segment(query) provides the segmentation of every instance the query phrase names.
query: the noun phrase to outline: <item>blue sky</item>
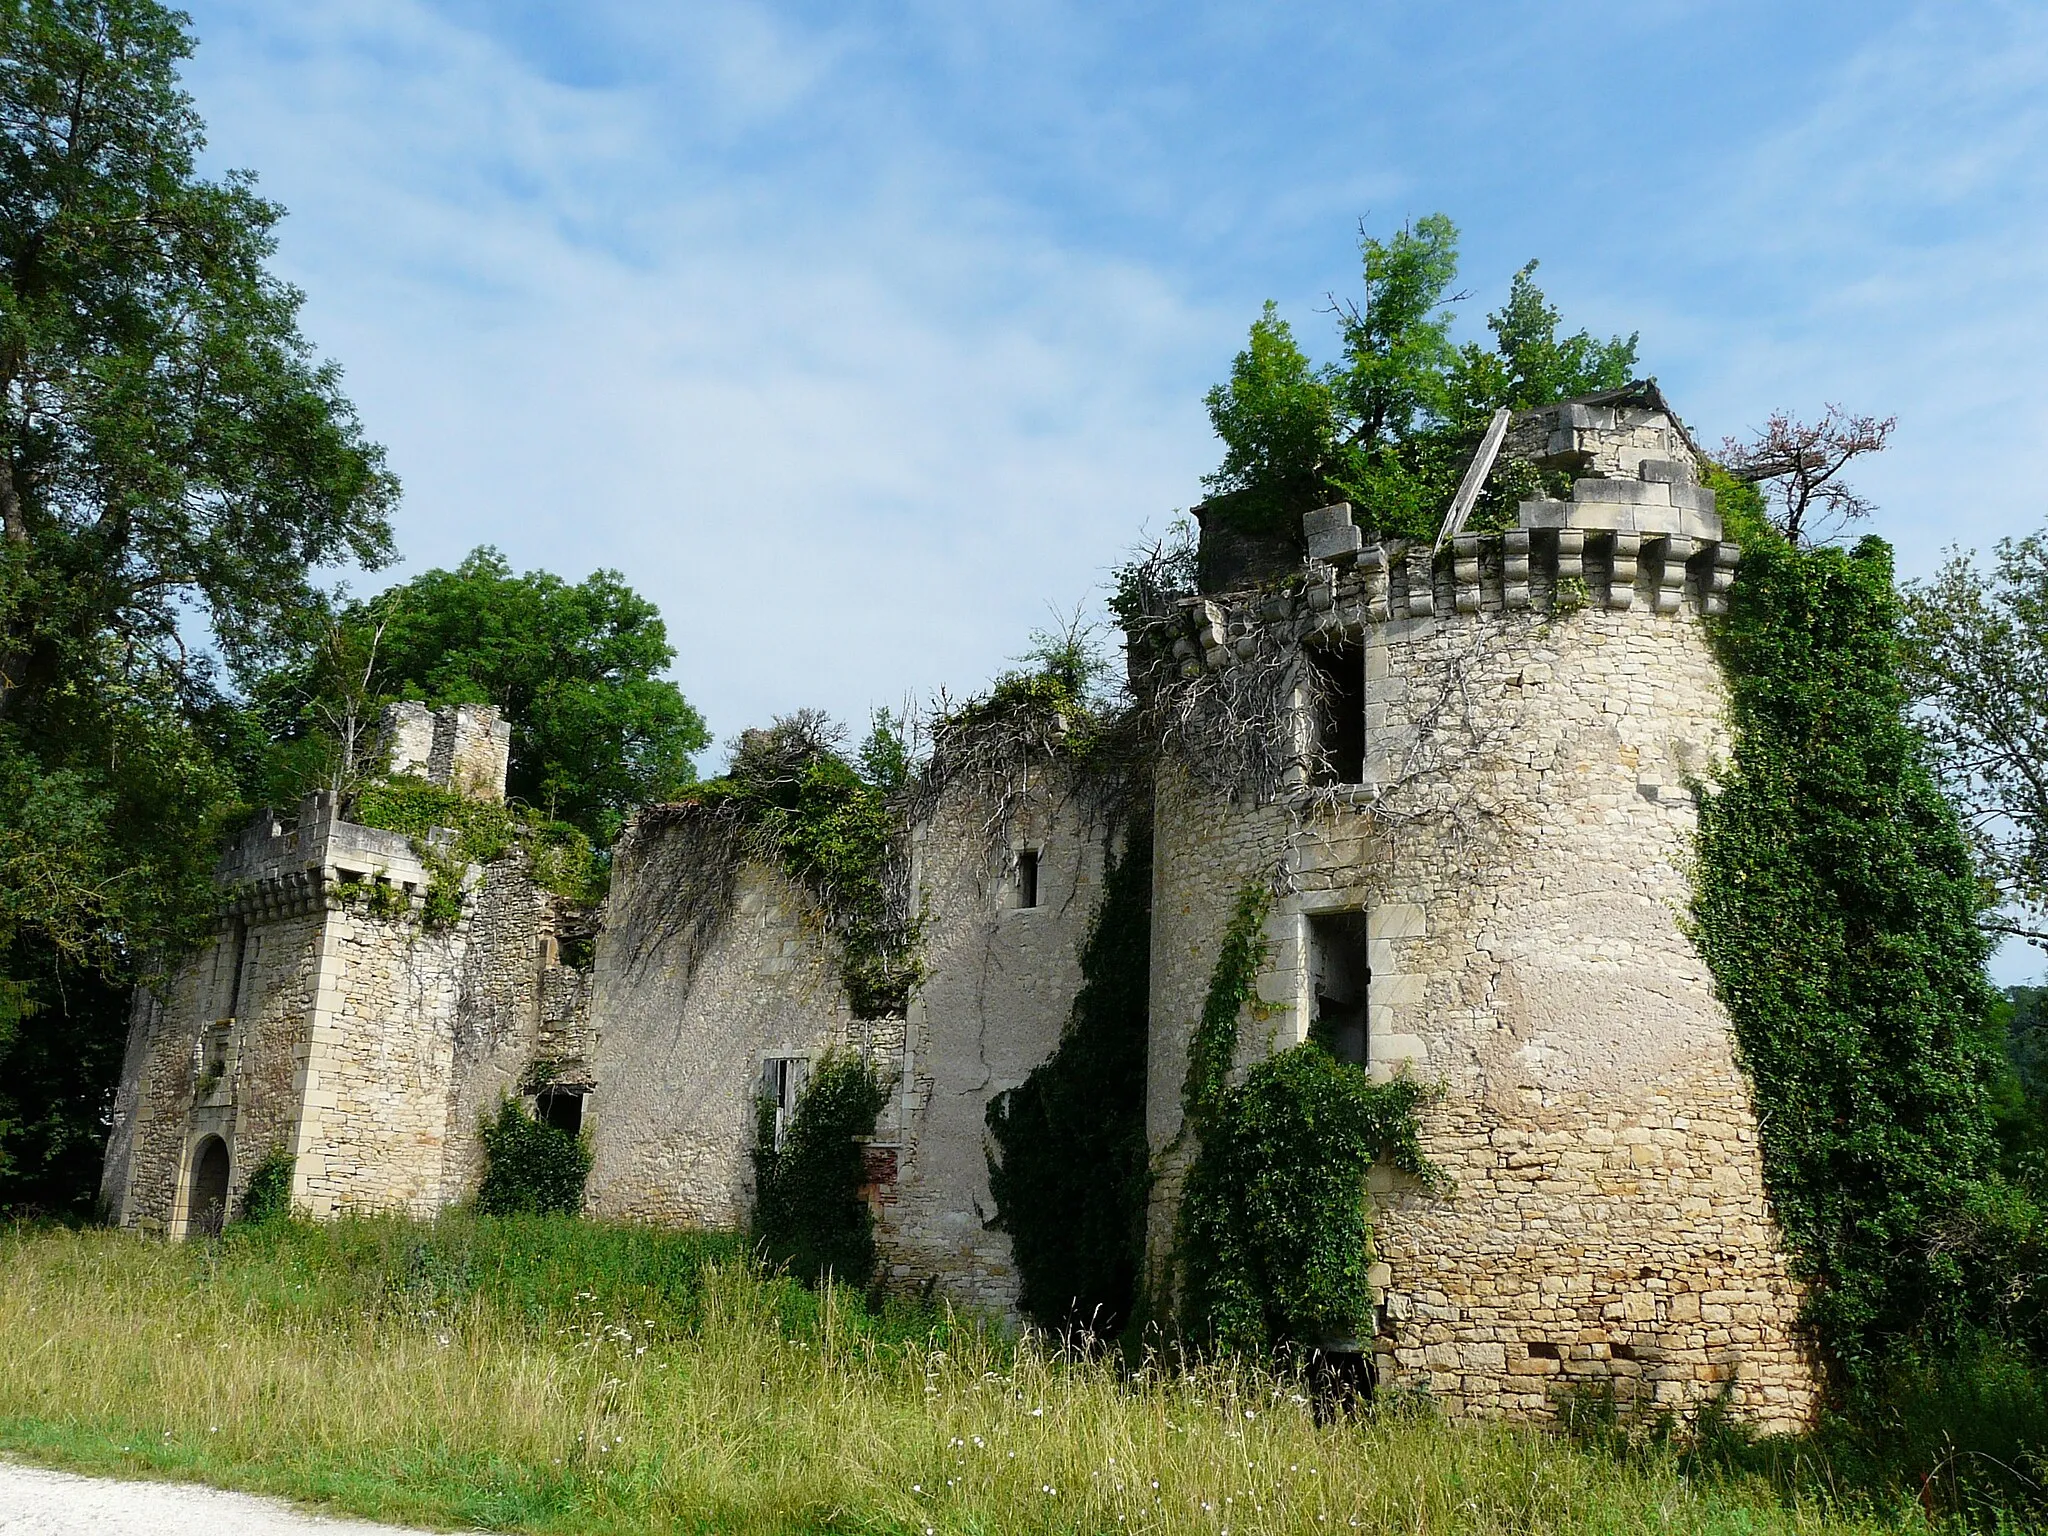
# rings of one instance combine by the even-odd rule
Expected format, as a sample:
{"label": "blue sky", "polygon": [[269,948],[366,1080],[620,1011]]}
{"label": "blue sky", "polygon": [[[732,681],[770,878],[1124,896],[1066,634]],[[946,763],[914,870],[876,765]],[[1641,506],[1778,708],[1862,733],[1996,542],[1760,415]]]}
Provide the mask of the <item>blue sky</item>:
{"label": "blue sky", "polygon": [[679,651],[675,673],[721,737],[803,704],[859,720],[872,705],[982,684],[1056,608],[1098,598],[1104,569],[1191,500],[1218,454],[1200,404],[1268,297],[1327,353],[1326,295],[1356,290],[1355,234],[1441,209],[1465,230],[1466,329],[1476,331],[1527,258],[1570,325],[1640,335],[1643,362],[1706,440],[1830,402],[1900,418],[1895,447],[1862,477],[1906,571],[2045,523],[2040,462],[2048,395],[2048,6],[1951,0],[1945,3],[1309,4],[534,4],[508,0],[208,0],[190,6],[201,47],[188,72],[220,166],[248,166],[288,209],[279,266],[309,293],[305,319],[405,482],[399,576],[494,542],[520,568],[617,568],[662,607]]}

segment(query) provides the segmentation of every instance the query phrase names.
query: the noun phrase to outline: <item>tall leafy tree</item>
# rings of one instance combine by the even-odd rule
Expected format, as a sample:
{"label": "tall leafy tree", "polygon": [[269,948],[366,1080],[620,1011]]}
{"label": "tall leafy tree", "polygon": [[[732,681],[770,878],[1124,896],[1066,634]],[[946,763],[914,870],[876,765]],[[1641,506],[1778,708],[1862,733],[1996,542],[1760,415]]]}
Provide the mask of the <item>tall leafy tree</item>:
{"label": "tall leafy tree", "polygon": [[[1450,337],[1458,266],[1458,231],[1450,218],[1436,213],[1386,239],[1361,235],[1362,297],[1338,303],[1342,359],[1317,366],[1269,302],[1225,381],[1206,397],[1212,424],[1225,446],[1224,463],[1203,482],[1213,511],[1238,530],[1289,537],[1300,512],[1341,498],[1355,503],[1370,524],[1393,535],[1431,538],[1490,415],[1501,406],[1520,410],[1626,384],[1636,364],[1636,337],[1599,340],[1585,330],[1560,335],[1561,317],[1534,282],[1534,261],[1515,274],[1505,306],[1487,319],[1493,343],[1455,345]],[[1497,476],[1526,489],[1531,473],[1504,463]]]}
{"label": "tall leafy tree", "polygon": [[658,676],[675,658],[657,607],[630,589],[618,572],[600,570],[578,584],[546,572],[514,573],[501,552],[478,548],[454,570],[432,570],[344,610],[312,660],[271,679],[259,690],[277,714],[296,709],[313,734],[333,744],[371,711],[359,695],[423,700],[432,704],[487,703],[501,707],[514,726],[508,792],[551,816],[574,823],[599,842],[608,844],[633,806],[669,797],[695,779],[692,756],[710,742],[705,723],[674,682]]}
{"label": "tall leafy tree", "polygon": [[[301,295],[267,270],[281,209],[257,195],[251,175],[200,176],[201,123],[177,76],[193,45],[183,17],[150,0],[0,0],[0,975],[0,1029],[10,1036],[0,1074],[0,1203],[74,1204],[79,1193],[49,1168],[75,1168],[78,1125],[50,1128],[48,1102],[20,1103],[23,1061],[104,1060],[127,979],[206,919],[214,828],[237,791],[225,745],[237,730],[217,669],[253,673],[294,643],[320,566],[347,559],[371,567],[387,559],[396,486],[342,394],[336,370],[315,358],[296,325]],[[74,1120],[108,1087],[103,1077],[76,1095]]]}

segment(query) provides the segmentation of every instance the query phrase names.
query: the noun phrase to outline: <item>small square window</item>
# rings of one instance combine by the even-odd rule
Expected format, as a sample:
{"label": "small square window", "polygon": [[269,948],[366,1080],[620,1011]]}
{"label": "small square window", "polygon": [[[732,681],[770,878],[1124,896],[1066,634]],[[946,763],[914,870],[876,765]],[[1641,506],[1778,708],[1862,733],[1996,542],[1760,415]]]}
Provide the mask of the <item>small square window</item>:
{"label": "small square window", "polygon": [[579,1087],[548,1087],[536,1095],[536,1110],[542,1123],[571,1135],[579,1134],[582,1128],[584,1105],[584,1091]]}
{"label": "small square window", "polygon": [[1040,903],[1039,892],[1040,855],[1036,849],[1021,849],[1016,851],[1016,906],[1020,909],[1036,908]]}

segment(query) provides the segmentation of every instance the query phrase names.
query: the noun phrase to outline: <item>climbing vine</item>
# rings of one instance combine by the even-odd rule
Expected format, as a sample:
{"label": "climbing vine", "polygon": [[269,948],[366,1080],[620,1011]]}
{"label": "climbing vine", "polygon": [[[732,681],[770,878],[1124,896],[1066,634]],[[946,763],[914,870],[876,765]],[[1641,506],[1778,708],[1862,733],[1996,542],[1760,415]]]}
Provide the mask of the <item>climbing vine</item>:
{"label": "climbing vine", "polygon": [[901,783],[892,783],[890,744],[901,745],[879,725],[863,756],[864,772],[833,749],[834,728],[819,715],[803,711],[763,731],[747,731],[728,776],[696,787],[688,802],[733,818],[744,826],[756,851],[771,859],[818,898],[840,943],[842,977],[855,1017],[869,1019],[902,1014],[922,971],[918,955],[919,924],[909,908],[902,820],[892,801]]}
{"label": "climbing vine", "polygon": [[1021,1282],[1021,1309],[1041,1326],[1064,1331],[1079,1327],[1104,1337],[1120,1330],[1133,1313],[1142,1256],[1144,1207],[1148,1184],[1144,1106],[1148,1023],[1152,850],[1150,815],[1140,814],[1106,868],[1103,893],[1080,956],[1081,983],[1058,1048],[1017,1087],[995,1097],[988,1108],[990,1186],[997,1212],[993,1225],[1009,1234]]}
{"label": "climbing vine", "polygon": [[1234,1087],[1228,1081],[1242,1013],[1257,1009],[1255,982],[1269,950],[1262,931],[1272,897],[1262,884],[1242,889],[1225,932],[1191,1047],[1183,1095],[1188,1127],[1200,1141],[1181,1201],[1178,1252],[1184,1280],[1181,1313],[1184,1334],[1199,1344],[1252,1355],[1355,1338],[1371,1328],[1370,1227],[1366,1174],[1379,1161],[1433,1184],[1438,1176],[1421,1149],[1418,1114],[1435,1091],[1407,1076],[1376,1084],[1362,1067],[1339,1061],[1314,1040],[1265,1058]]}
{"label": "climbing vine", "polygon": [[861,1191],[865,1178],[863,1145],[872,1136],[885,1094],[869,1063],[856,1053],[830,1053],[819,1060],[800,1094],[779,1146],[776,1139],[775,1106],[764,1097],[759,1100],[756,1144],[752,1155],[755,1175],[754,1239],[766,1263],[783,1266],[808,1284],[824,1276],[860,1288],[872,1280],[876,1259],[872,1215]]}
{"label": "climbing vine", "polygon": [[1409,1076],[1375,1084],[1362,1067],[1338,1061],[1312,1041],[1271,1056],[1251,1069],[1239,1086],[1222,1090],[1201,1128],[1201,1144],[1188,1180],[1181,1213],[1180,1254],[1184,1271],[1183,1328],[1190,1339],[1226,1350],[1253,1354],[1356,1338],[1372,1330],[1370,1221],[1365,1177],[1376,1161],[1428,1180],[1432,1174],[1419,1143],[1418,1111],[1431,1091]]}
{"label": "climbing vine", "polygon": [[1982,934],[1973,921],[1983,899],[1957,818],[1931,780],[1898,672],[1898,613],[1889,547],[1869,538],[1852,549],[1799,548],[1769,534],[1749,539],[1741,579],[1715,636],[1729,679],[1733,753],[1719,789],[1702,795],[1693,921],[1759,1100],[1766,1182],[1798,1267],[1811,1288],[1810,1317],[1843,1392],[1868,1387],[1891,1342],[1914,1336],[1938,1340],[1993,1314],[2013,1290],[2010,1258],[2033,1218],[1997,1179],[1990,1089],[1999,1068]]}
{"label": "climbing vine", "polygon": [[[392,775],[359,788],[350,811],[357,824],[407,835],[429,876],[417,917],[429,931],[449,927],[461,917],[466,868],[495,862],[517,846],[526,850],[533,879],[540,887],[578,903],[593,903],[602,897],[602,877],[589,839],[575,826],[547,820],[526,809],[467,796],[412,775]],[[362,901],[381,917],[402,917],[411,908],[391,886],[360,881],[342,893],[344,899]],[[444,830],[454,833],[452,842],[435,840],[433,833]]]}
{"label": "climbing vine", "polygon": [[1198,1127],[1219,1108],[1237,1045],[1240,1014],[1249,1009],[1257,1013],[1256,979],[1271,950],[1262,928],[1271,906],[1271,892],[1263,883],[1248,883],[1239,893],[1224,932],[1199,1021],[1191,1041],[1182,1097],[1189,1122]]}

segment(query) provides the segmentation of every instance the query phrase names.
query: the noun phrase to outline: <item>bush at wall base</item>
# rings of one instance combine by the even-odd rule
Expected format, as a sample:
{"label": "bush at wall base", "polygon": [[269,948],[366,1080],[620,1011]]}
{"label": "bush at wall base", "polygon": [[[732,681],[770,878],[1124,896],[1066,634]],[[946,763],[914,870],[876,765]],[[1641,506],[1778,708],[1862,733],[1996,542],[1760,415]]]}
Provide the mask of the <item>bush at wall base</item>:
{"label": "bush at wall base", "polygon": [[593,1159],[587,1138],[538,1122],[519,1101],[503,1099],[495,1117],[486,1117],[481,1127],[485,1169],[476,1200],[477,1209],[485,1214],[548,1213],[576,1214],[582,1207],[584,1187]]}

